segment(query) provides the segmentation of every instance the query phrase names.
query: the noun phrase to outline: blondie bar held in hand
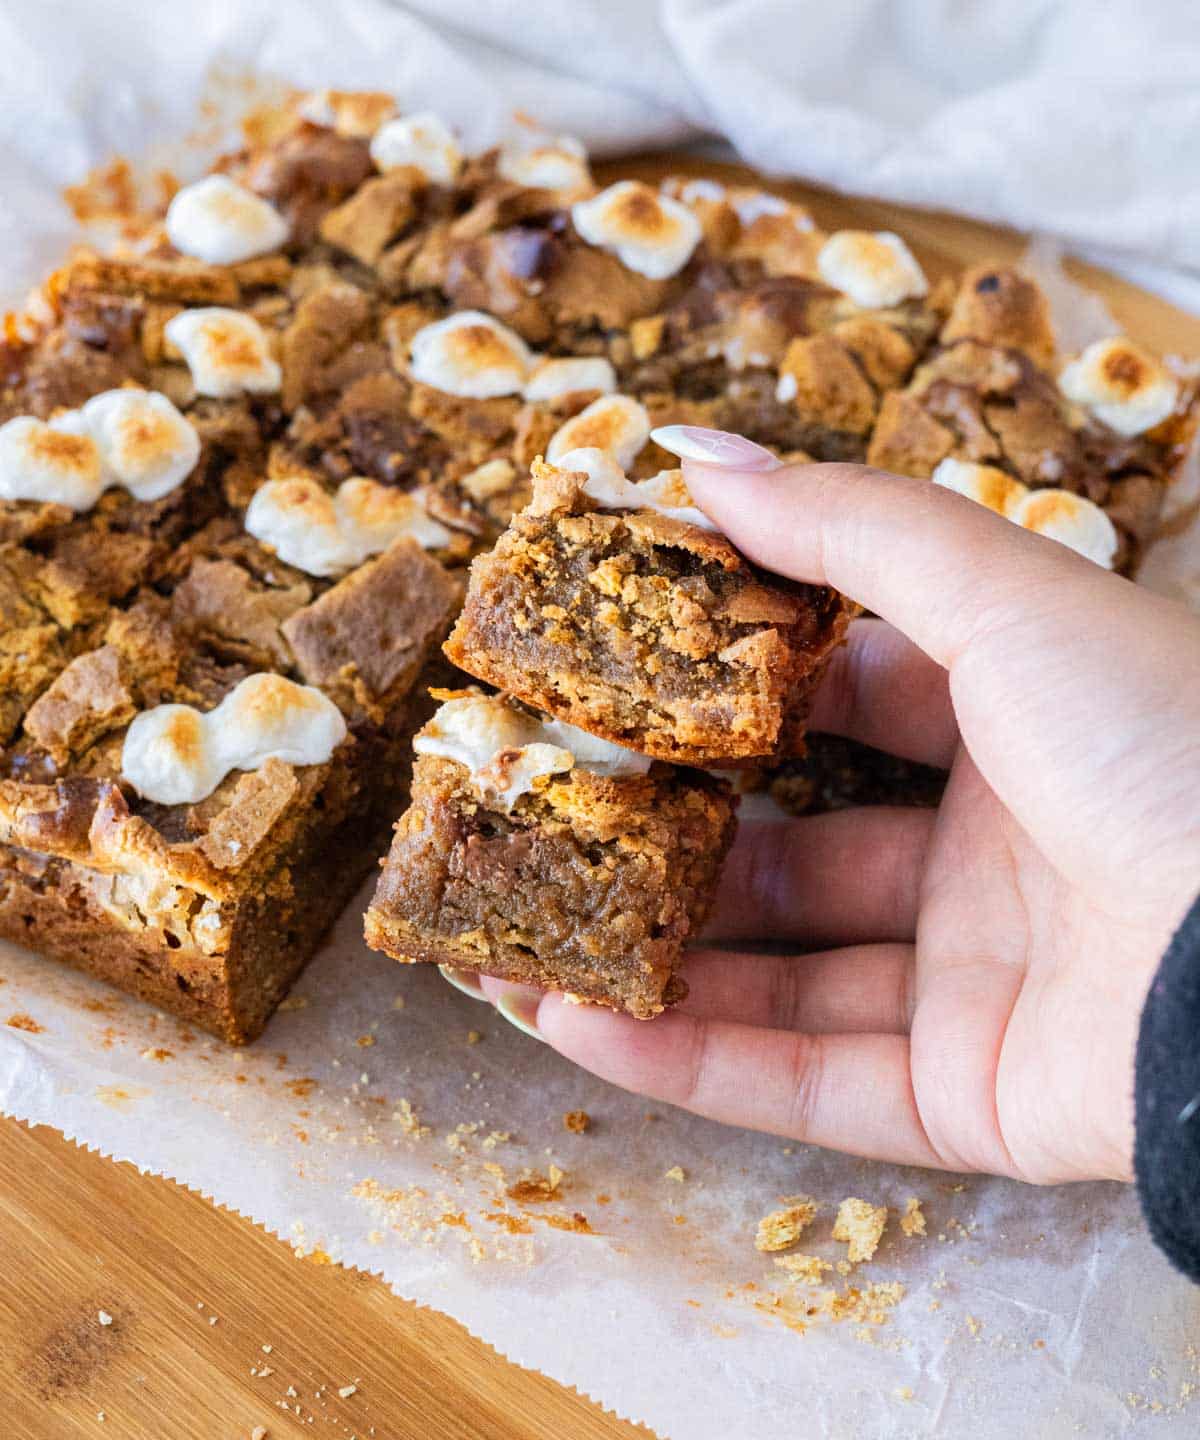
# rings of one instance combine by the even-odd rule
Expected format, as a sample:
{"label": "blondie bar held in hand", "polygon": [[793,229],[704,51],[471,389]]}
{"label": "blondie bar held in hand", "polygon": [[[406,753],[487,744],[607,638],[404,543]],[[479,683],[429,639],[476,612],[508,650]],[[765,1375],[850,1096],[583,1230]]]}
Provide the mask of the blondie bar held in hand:
{"label": "blondie bar held in hand", "polygon": [[432,962],[552,989],[649,1019],[687,992],[677,973],[684,945],[704,922],[722,860],[733,838],[736,801],[725,783],[698,772],[675,769],[556,721],[544,721],[508,699],[476,691],[436,692],[443,706],[417,736],[411,807],[401,819],[365,924],[368,944],[403,962]]}
{"label": "blondie bar held in hand", "polygon": [[751,566],[692,503],[676,469],[632,483],[607,451],[583,447],[560,457],[560,468],[535,461],[533,503],[515,517],[493,551],[473,561],[465,608],[444,650],[458,666],[554,717],[659,759],[694,765],[714,765],[788,752],[799,744],[811,692],[844,634],[853,609],[835,591],[766,577]]}

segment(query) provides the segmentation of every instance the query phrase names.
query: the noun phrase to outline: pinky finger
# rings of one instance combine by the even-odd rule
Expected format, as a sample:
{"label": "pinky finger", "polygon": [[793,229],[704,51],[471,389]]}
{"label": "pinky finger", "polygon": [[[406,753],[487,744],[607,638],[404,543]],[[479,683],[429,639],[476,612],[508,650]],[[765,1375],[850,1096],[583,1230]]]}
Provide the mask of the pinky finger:
{"label": "pinky finger", "polygon": [[547,996],[538,1007],[537,1024],[542,1037],[567,1058],[618,1086],[713,1119],[875,1159],[944,1169],[925,1133],[912,1091],[908,1037],[889,1034],[797,1034],[669,1012],[650,1024],[603,1010],[566,1004],[558,996]]}

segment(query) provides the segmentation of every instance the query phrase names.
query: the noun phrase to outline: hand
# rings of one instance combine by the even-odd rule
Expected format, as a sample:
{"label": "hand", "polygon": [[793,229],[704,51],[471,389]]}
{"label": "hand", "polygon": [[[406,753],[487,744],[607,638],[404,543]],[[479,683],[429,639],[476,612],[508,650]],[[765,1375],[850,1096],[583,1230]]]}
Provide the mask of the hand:
{"label": "hand", "polygon": [[[1165,946],[1200,885],[1200,621],[1181,606],[1146,591],[940,487],[851,465],[789,466],[767,472],[687,462],[684,475],[696,499],[749,558],[781,575],[834,585],[883,618],[857,621],[819,693],[812,724],[952,771],[941,809],[868,808],[745,827],[730,859],[708,942],[726,947],[766,940],[791,942],[799,952],[785,957],[706,948],[689,956],[687,1002],[650,1023],[536,994],[518,999],[555,1050],[620,1086],[734,1124],[894,1162],[1003,1174],[1041,1183],[1131,1176],[1134,1052],[1141,1005]],[[514,987],[483,981],[492,999]]]}

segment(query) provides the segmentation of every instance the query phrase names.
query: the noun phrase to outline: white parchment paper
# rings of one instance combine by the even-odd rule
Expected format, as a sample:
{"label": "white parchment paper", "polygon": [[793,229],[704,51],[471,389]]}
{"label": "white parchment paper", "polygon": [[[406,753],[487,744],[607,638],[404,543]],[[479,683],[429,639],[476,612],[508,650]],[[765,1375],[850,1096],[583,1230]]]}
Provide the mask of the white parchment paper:
{"label": "white parchment paper", "polygon": [[[1154,1435],[1194,1435],[1200,1425],[1200,1294],[1172,1273],[1146,1237],[1132,1192],[1115,1184],[1039,1190],[1004,1182],[900,1170],[720,1127],[631,1097],[585,1075],[444,984],[432,968],[404,968],[366,950],[359,938],[364,897],[352,907],[258,1045],[234,1052],[94,983],[11,947],[0,950],[0,1111],[57,1128],[86,1146],[181,1181],[299,1246],[378,1274],[401,1295],[448,1312],[513,1360],[539,1369],[671,1438],[787,1437],[1111,1437],[1145,1425]],[[43,73],[51,126],[31,130],[23,150],[0,153],[0,183],[21,201],[13,280],[36,259],[41,272],[67,234],[56,190],[114,144],[155,138],[126,72],[110,130],[94,134],[96,76],[83,104]],[[838,1200],[855,1194],[894,1211],[875,1261],[827,1280],[847,1318],[833,1319],[752,1244],[757,1218],[798,1192],[813,1196],[823,1208],[800,1249],[836,1263],[846,1252],[829,1235]],[[1199,569],[1195,536],[1173,539],[1154,570],[1162,588],[1184,588]],[[925,1238],[902,1235],[895,1216],[911,1195],[922,1199],[929,1226]],[[558,1177],[549,1200],[520,1200],[507,1192],[525,1176]],[[848,1289],[895,1283],[897,1290],[855,1307]],[[587,1134],[570,1133],[561,1117],[580,1108],[592,1118]],[[1066,320],[1077,329],[1090,310],[1068,295]]]}

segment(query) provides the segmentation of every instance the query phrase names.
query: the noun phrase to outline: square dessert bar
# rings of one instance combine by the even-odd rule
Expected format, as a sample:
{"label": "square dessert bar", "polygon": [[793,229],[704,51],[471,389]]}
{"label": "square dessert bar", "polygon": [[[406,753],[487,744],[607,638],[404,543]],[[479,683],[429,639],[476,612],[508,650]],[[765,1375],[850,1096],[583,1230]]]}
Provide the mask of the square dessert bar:
{"label": "square dessert bar", "polygon": [[[126,609],[115,609],[93,647],[69,660],[23,715],[19,733],[6,750],[0,788],[0,934],[102,978],[234,1043],[254,1039],[382,849],[395,814],[407,803],[412,733],[431,712],[425,686],[445,665],[421,671],[448,625],[459,590],[453,583],[442,596],[435,622],[409,636],[405,674],[374,705],[365,681],[302,685],[306,651],[288,658],[266,642],[262,616],[248,625],[248,611],[226,611],[224,643],[210,644],[190,621],[201,593],[226,579],[196,566],[183,582],[191,599],[182,613],[170,598],[149,592]],[[390,552],[343,582],[365,585],[389,563]],[[241,623],[245,633],[244,660],[228,637]],[[318,654],[340,653],[335,628]],[[431,586],[425,597],[427,621],[438,589]]]}
{"label": "square dessert bar", "polygon": [[533,504],[516,516],[493,550],[473,561],[465,606],[444,651],[456,665],[541,711],[658,759],[708,767],[789,752],[800,744],[809,698],[847,627],[853,608],[829,588],[796,584],[757,572],[690,502],[676,470],[636,483],[627,480],[608,453],[585,447],[562,456],[563,469],[535,461]]}
{"label": "square dessert bar", "polygon": [[678,972],[685,943],[695,937],[707,914],[721,863],[734,835],[736,802],[725,783],[702,773],[659,764],[565,725],[541,719],[506,698],[472,692],[439,692],[445,703],[417,737],[411,808],[401,818],[365,923],[369,945],[403,962],[434,962],[547,988],[648,1019],[687,992]]}

